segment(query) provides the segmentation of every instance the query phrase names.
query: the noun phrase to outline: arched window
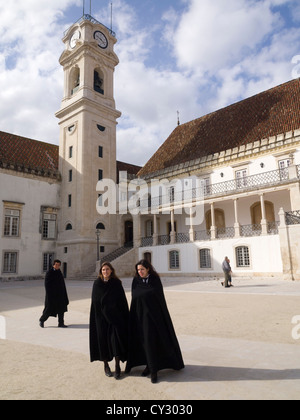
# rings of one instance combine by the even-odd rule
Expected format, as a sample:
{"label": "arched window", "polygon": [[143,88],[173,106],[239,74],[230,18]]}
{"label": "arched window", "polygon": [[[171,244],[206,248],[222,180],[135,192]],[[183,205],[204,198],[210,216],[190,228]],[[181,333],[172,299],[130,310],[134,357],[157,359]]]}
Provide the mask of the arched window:
{"label": "arched window", "polygon": [[103,230],[105,230],[105,227],[103,223],[98,223],[96,227],[96,229]]}
{"label": "arched window", "polygon": [[[221,231],[225,229],[226,228],[225,219],[225,215],[223,210],[219,209],[215,209],[215,220],[216,228]],[[206,214],[206,226],[207,230],[210,230],[212,225],[212,220],[211,213],[210,209]]]}
{"label": "arched window", "polygon": [[80,84],[80,70],[78,67],[74,67],[71,71],[70,76],[70,89],[71,95],[73,95],[78,91]]}
{"label": "arched window", "polygon": [[66,227],[66,231],[69,231],[73,229],[72,224],[70,223],[68,223]]}
{"label": "arched window", "polygon": [[152,261],[152,253],[150,252],[145,252],[144,255],[144,259],[150,263],[151,265]]}
{"label": "arched window", "polygon": [[102,71],[99,69],[95,69],[94,72],[94,90],[99,93],[103,95],[104,93],[104,77]]}
{"label": "arched window", "polygon": [[[251,207],[251,216],[252,224],[255,225],[261,225],[262,215],[261,202],[255,202]],[[265,202],[265,206],[266,218],[267,222],[273,223],[275,220],[274,204],[272,202],[266,201]]]}

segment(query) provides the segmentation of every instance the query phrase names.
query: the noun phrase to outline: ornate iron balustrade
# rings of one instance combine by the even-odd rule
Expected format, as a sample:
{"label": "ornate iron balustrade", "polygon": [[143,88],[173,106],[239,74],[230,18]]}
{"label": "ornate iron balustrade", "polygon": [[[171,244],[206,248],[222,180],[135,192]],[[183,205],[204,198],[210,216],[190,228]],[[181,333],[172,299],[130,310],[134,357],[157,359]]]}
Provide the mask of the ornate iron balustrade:
{"label": "ornate iron balustrade", "polygon": [[[215,195],[219,195],[237,193],[252,190],[261,187],[275,186],[289,181],[289,168],[282,169],[231,180],[215,184],[205,185],[204,183],[199,187],[188,190],[176,191],[176,188],[170,191],[168,195],[152,197],[149,193],[148,198],[140,200],[140,207],[141,211],[150,209],[167,208],[174,205],[193,203]],[[300,164],[297,168],[298,178],[300,178]]]}
{"label": "ornate iron balustrade", "polygon": [[[76,23],[75,21],[75,24],[79,24],[84,21],[87,20],[93,23],[94,24],[100,24],[106,28],[110,33],[113,37],[116,37],[116,33],[106,26],[94,18],[89,14],[84,14],[81,18],[80,17]],[[64,32],[64,36],[67,34],[70,28],[69,28]]]}
{"label": "ornate iron balustrade", "polygon": [[279,233],[279,228],[278,230],[280,223],[281,222],[276,221],[274,222],[268,222],[268,230],[267,228],[268,234],[273,235],[271,234],[275,235]]}
{"label": "ornate iron balustrade", "polygon": [[176,243],[189,243],[190,241],[190,237],[188,233],[176,233]]}
{"label": "ornate iron balustrade", "polygon": [[238,192],[264,186],[273,185],[279,184],[285,181],[289,180],[289,174],[288,170],[277,170],[268,172],[227,181],[221,183],[215,184],[211,184],[204,193],[205,197],[207,196],[227,193]]}
{"label": "ornate iron balustrade", "polygon": [[285,213],[286,225],[295,225],[300,224],[300,210],[296,211],[287,212]]}
{"label": "ornate iron balustrade", "polygon": [[144,237],[146,238],[142,238],[141,243],[141,247],[146,247],[153,246],[153,237]]}
{"label": "ornate iron balustrade", "polygon": [[211,239],[211,231],[209,230],[205,230],[201,231],[196,231],[195,234],[195,241],[210,241]]}
{"label": "ornate iron balustrade", "polygon": [[252,225],[252,224],[250,225],[246,225],[240,226],[240,234],[243,238],[244,237],[261,236],[262,232],[262,229],[261,224],[256,224]]}
{"label": "ornate iron balustrade", "polygon": [[217,237],[218,239],[227,238],[233,238],[235,235],[235,231],[234,227],[229,227],[227,228],[217,228]]}
{"label": "ornate iron balustrade", "polygon": [[[240,226],[240,237],[257,237],[262,235],[262,228],[261,224],[245,225]],[[235,237],[235,227],[228,227],[226,228],[218,228],[217,231],[216,239],[229,239]],[[202,242],[211,241],[212,239],[210,230],[203,230],[194,232],[194,241],[200,241]],[[176,233],[175,238],[175,244],[187,243],[191,242],[189,233]],[[278,227],[280,223],[278,220],[274,222],[268,222],[267,229],[267,233],[270,235],[275,235],[279,233]],[[169,245],[171,242],[171,235],[158,235],[157,245]],[[147,238],[142,238],[141,243],[141,247],[153,246],[153,237]],[[296,223],[291,224],[300,224],[300,211],[296,212],[289,212],[298,214],[292,216],[297,218],[292,220]]]}

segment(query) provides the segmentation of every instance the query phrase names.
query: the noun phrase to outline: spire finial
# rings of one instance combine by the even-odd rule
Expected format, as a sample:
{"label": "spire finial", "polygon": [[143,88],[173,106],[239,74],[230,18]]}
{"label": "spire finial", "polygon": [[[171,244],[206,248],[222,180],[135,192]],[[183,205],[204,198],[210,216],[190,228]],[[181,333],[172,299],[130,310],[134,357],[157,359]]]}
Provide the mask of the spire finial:
{"label": "spire finial", "polygon": [[180,126],[180,113],[181,112],[177,111],[177,125]]}

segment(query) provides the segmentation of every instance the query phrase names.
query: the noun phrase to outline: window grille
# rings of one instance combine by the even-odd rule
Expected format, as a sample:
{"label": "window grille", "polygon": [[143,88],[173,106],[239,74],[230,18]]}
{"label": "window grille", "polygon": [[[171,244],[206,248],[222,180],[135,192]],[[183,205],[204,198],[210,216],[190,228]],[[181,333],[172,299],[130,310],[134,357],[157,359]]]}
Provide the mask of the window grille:
{"label": "window grille", "polygon": [[211,253],[210,249],[201,249],[200,252],[200,268],[212,268],[211,263]]}
{"label": "window grille", "polygon": [[180,261],[179,257],[180,257],[179,251],[170,251],[169,255],[170,269],[179,269],[180,267]]}
{"label": "window grille", "polygon": [[245,246],[241,247],[236,248],[236,253],[237,267],[250,267],[250,259],[249,248]]}
{"label": "window grille", "polygon": [[17,253],[15,252],[5,252],[4,254],[4,258],[3,273],[17,273]]}

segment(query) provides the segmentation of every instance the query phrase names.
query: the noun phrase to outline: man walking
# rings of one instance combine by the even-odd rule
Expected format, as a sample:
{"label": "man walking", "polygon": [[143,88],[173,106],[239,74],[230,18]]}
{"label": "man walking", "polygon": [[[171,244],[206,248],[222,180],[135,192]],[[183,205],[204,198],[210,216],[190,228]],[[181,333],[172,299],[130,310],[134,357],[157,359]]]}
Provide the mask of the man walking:
{"label": "man walking", "polygon": [[[232,285],[231,277],[232,271],[230,264],[230,261],[228,257],[226,256],[222,264],[222,268],[225,276],[225,288],[231,287]],[[224,284],[224,282],[222,282],[222,287]]]}
{"label": "man walking", "polygon": [[61,265],[61,261],[55,260],[51,269],[47,273],[45,279],[45,288],[46,292],[45,303],[45,307],[42,315],[39,321],[40,328],[44,328],[44,322],[46,322],[49,317],[56,317],[58,314],[58,328],[68,328],[64,323],[64,313],[68,311],[67,307],[69,303],[67,292],[63,275],[60,269]]}

